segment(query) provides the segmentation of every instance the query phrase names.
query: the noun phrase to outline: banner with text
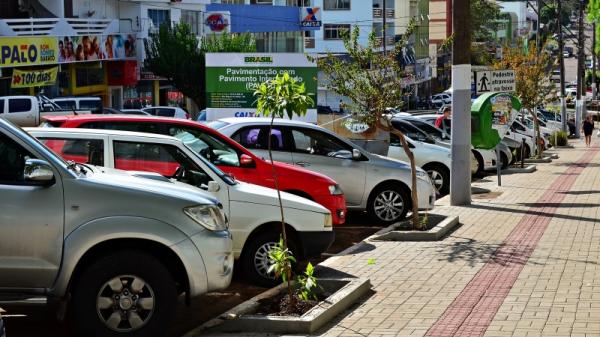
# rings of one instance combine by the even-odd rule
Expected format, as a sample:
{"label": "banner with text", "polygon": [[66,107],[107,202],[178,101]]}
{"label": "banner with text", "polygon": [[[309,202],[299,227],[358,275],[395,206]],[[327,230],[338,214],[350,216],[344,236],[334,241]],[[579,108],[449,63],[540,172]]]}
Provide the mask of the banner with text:
{"label": "banner with text", "polygon": [[136,50],[136,37],[132,34],[114,34],[112,35],[79,35],[75,36],[13,37],[0,37],[0,67],[9,67],[53,64],[105,60],[114,60],[135,59],[137,55]]}
{"label": "banner with text", "polygon": [[256,88],[262,83],[274,78],[278,75],[286,72],[300,83],[304,83],[307,93],[315,102],[313,106],[308,109],[306,116],[297,119],[313,123],[317,122],[316,104],[317,100],[317,64],[309,61],[304,53],[207,53],[206,59],[207,121],[230,117],[260,117],[256,110],[255,98],[253,94]]}
{"label": "banner with text", "polygon": [[53,67],[48,69],[34,70],[19,70],[17,69],[13,70],[11,85],[12,88],[17,88],[36,87],[43,86],[52,85],[56,82],[57,78],[58,71],[58,67]]}

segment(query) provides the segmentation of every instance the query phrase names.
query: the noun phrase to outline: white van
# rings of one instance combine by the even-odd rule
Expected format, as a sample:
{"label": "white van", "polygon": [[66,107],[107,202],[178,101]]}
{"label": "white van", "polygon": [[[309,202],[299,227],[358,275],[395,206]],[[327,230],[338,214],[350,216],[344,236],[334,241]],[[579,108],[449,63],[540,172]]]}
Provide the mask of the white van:
{"label": "white van", "polygon": [[55,103],[63,109],[66,110],[89,110],[93,114],[101,114],[103,110],[103,106],[102,101],[100,97],[89,96],[85,97],[81,96],[72,96],[68,97],[57,97],[50,100]]}

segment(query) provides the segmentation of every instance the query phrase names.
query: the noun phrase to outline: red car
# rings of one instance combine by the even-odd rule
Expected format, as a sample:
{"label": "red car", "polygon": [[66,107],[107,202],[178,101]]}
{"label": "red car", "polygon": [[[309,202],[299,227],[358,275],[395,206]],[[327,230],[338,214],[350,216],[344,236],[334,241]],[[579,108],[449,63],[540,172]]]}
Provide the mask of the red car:
{"label": "red car", "polygon": [[[231,174],[242,181],[271,188],[275,188],[271,163],[258,157],[231,139],[215,130],[200,123],[188,120],[163,117],[128,115],[92,115],[47,116],[42,126],[49,127],[108,129],[153,133],[173,136],[180,139],[186,144],[224,171]],[[327,176],[283,163],[275,162],[276,171],[279,177],[280,190],[308,198],[322,205],[331,211],[334,226],[345,223],[346,211],[346,204],[344,195],[336,182]]]}

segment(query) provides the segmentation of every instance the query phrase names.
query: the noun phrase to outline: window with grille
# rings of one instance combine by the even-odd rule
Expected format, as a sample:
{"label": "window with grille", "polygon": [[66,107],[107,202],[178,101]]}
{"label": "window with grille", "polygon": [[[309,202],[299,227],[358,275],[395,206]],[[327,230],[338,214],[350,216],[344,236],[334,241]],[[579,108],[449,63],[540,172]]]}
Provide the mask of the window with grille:
{"label": "window with grille", "polygon": [[325,24],[323,25],[324,33],[324,39],[329,40],[341,40],[342,38],[342,32],[345,31],[349,31],[351,26],[348,24]]}
{"label": "window with grille", "polygon": [[350,10],[351,6],[351,0],[324,0],[324,10]]}

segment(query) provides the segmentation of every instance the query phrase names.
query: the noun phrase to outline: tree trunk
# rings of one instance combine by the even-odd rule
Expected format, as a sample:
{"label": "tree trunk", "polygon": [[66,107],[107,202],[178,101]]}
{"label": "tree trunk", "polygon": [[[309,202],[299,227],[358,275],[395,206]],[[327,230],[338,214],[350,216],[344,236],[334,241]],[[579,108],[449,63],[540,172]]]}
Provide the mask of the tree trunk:
{"label": "tree trunk", "polygon": [[531,110],[529,110],[530,113],[532,117],[534,124],[534,131],[535,135],[534,139],[536,143],[537,153],[536,158],[540,159],[541,157],[542,159],[542,154],[543,150],[541,142],[541,136],[538,119],[536,114]]}
{"label": "tree trunk", "polygon": [[393,126],[389,125],[389,120],[387,125],[383,124],[380,119],[378,124],[381,129],[387,132],[392,133],[399,137],[399,139],[403,147],[405,153],[409,159],[411,170],[411,184],[412,224],[414,229],[422,229],[420,224],[418,211],[419,207],[418,202],[417,181],[416,172],[416,166],[415,162],[414,155],[410,149],[403,133],[394,128]]}
{"label": "tree trunk", "polygon": [[[269,158],[271,162],[272,174],[274,180],[275,188],[277,194],[280,212],[281,220],[281,228],[283,241],[284,245],[284,249],[288,249],[287,233],[286,233],[284,213],[278,177],[274,163],[272,153],[272,141],[271,136],[275,115],[273,113],[271,120],[269,128],[268,139],[268,150]],[[295,305],[295,300],[292,293],[291,278],[291,269],[288,263],[284,272],[286,273],[287,279],[287,286],[288,294],[290,301],[290,306]]]}

